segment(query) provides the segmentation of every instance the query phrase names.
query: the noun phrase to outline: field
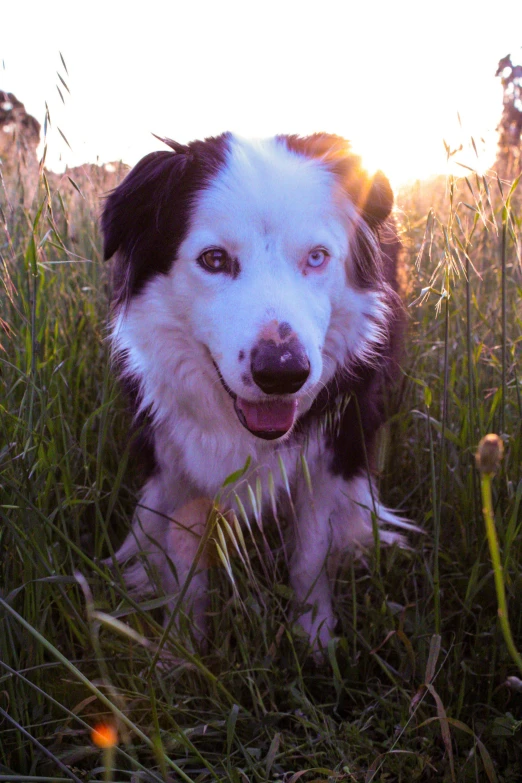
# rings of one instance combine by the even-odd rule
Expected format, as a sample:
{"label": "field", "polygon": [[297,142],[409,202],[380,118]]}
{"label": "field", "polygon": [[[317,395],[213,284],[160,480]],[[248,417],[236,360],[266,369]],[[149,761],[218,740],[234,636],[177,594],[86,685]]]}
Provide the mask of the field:
{"label": "field", "polygon": [[[107,335],[109,271],[101,260],[98,227],[99,195],[92,177],[44,181],[30,205],[14,181],[0,192],[1,217],[0,360],[0,781],[198,781],[264,782],[522,781],[522,673],[509,651],[499,620],[495,577],[483,519],[479,476],[473,459],[479,439],[490,431],[502,436],[506,454],[493,483],[494,512],[514,646],[522,650],[522,393],[519,361],[522,332],[520,237],[522,215],[515,187],[470,172],[466,179],[417,183],[399,194],[397,215],[405,248],[409,334],[401,381],[389,409],[397,409],[381,439],[379,482],[383,497],[426,531],[411,538],[411,550],[377,548],[339,575],[335,606],[341,623],[322,664],[313,661],[306,640],[291,623],[285,561],[277,536],[260,518],[240,535],[216,535],[222,565],[212,569],[211,639],[205,654],[192,651],[189,622],[181,638],[164,637],[158,611],[162,598],[137,604],[99,561],[126,532],[140,483],[128,439],[129,419],[109,366]],[[91,735],[93,725],[117,730],[115,736]],[[261,554],[271,539],[274,558]]]}

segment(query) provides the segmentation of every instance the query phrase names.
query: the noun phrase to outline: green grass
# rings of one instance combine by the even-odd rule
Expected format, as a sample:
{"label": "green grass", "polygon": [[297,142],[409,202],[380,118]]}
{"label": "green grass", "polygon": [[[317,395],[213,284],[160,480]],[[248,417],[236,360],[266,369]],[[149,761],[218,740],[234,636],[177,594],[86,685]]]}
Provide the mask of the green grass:
{"label": "green grass", "polygon": [[[522,781],[522,684],[498,624],[495,582],[481,510],[480,483],[473,456],[481,436],[495,431],[504,439],[505,457],[492,489],[504,585],[514,645],[522,650],[522,468],[520,358],[522,275],[516,252],[522,213],[508,187],[470,175],[468,181],[421,183],[400,195],[399,208],[409,278],[410,330],[399,391],[400,407],[382,436],[380,487],[385,500],[425,528],[426,535],[412,538],[412,551],[382,550],[365,564],[352,564],[340,575],[335,596],[340,632],[330,644],[324,665],[315,664],[304,637],[290,624],[286,565],[274,529],[264,531],[274,545],[274,559],[263,557],[264,534],[244,530],[243,557],[232,557],[233,544],[225,536],[220,543],[227,566],[211,570],[211,641],[205,655],[191,652],[189,623],[180,639],[163,639],[157,600],[137,605],[97,561],[126,531],[140,484],[129,449],[127,416],[110,369],[107,344],[108,270],[101,261],[96,217],[100,204],[88,181],[49,194],[42,184],[31,209],[24,206],[14,185],[2,193],[0,318],[4,324],[0,354],[0,556],[3,570],[0,598],[0,780],[229,781],[236,783],[271,781]],[[116,723],[120,740],[112,760],[92,743],[89,729],[102,720]],[[170,656],[169,666],[153,666],[159,643]]]}

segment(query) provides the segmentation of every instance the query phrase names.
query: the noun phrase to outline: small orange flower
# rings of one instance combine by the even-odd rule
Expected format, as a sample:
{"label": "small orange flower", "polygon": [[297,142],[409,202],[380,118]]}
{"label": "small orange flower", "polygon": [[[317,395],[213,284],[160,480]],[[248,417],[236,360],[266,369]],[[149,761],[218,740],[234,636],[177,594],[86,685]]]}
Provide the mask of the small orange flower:
{"label": "small orange flower", "polygon": [[110,748],[115,746],[118,741],[118,735],[114,726],[109,724],[100,723],[93,727],[91,734],[91,741],[97,746],[101,748]]}

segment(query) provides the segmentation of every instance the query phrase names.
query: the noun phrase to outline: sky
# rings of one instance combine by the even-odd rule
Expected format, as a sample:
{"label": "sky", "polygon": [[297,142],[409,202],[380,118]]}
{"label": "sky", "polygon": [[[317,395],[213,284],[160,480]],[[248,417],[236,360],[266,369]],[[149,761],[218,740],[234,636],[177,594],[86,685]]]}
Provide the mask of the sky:
{"label": "sky", "polygon": [[48,136],[47,166],[57,170],[87,162],[123,161],[132,165],[148,152],[162,147],[152,133],[182,142],[231,130],[245,136],[263,137],[278,133],[332,132],[349,138],[370,171],[382,167],[394,185],[446,171],[445,140],[453,149],[462,143],[461,163],[476,165],[469,141],[472,136],[481,154],[480,167],[493,165],[497,127],[502,107],[502,89],[495,73],[499,59],[508,53],[522,58],[522,1],[508,0],[499,5],[487,0],[440,0],[437,4],[418,0],[312,0],[184,0],[128,2],[93,0],[89,3],[27,0],[2,7],[0,35],[0,89],[12,92],[43,125],[46,101],[52,121]]}

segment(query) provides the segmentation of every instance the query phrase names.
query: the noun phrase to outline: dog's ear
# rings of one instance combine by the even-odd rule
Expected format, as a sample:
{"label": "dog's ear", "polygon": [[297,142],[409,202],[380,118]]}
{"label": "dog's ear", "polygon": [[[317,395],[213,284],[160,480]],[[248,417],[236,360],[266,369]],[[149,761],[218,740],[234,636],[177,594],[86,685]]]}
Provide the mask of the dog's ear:
{"label": "dog's ear", "polygon": [[389,216],[393,207],[394,197],[392,189],[388,180],[382,171],[377,171],[371,178],[362,168],[356,167],[346,179],[345,186],[348,193],[368,223],[372,228],[381,225]]}
{"label": "dog's ear", "polygon": [[149,278],[157,274],[166,273],[170,267],[176,246],[181,240],[189,207],[184,194],[184,176],[188,159],[186,147],[171,143],[172,151],[153,152],[142,159],[115,190],[111,192],[105,202],[101,222],[104,241],[104,256],[106,260],[116,254],[113,298],[117,305],[126,302],[131,295],[138,292]]}
{"label": "dog's ear", "polygon": [[360,158],[352,152],[350,143],[343,138],[332,134],[318,133],[306,137],[292,136],[278,137],[287,144],[288,148],[306,156],[323,161],[339,178],[344,189],[363,217],[372,228],[376,228],[383,223],[390,214],[393,206],[394,197],[389,181],[380,170],[371,177],[364,169]]}

